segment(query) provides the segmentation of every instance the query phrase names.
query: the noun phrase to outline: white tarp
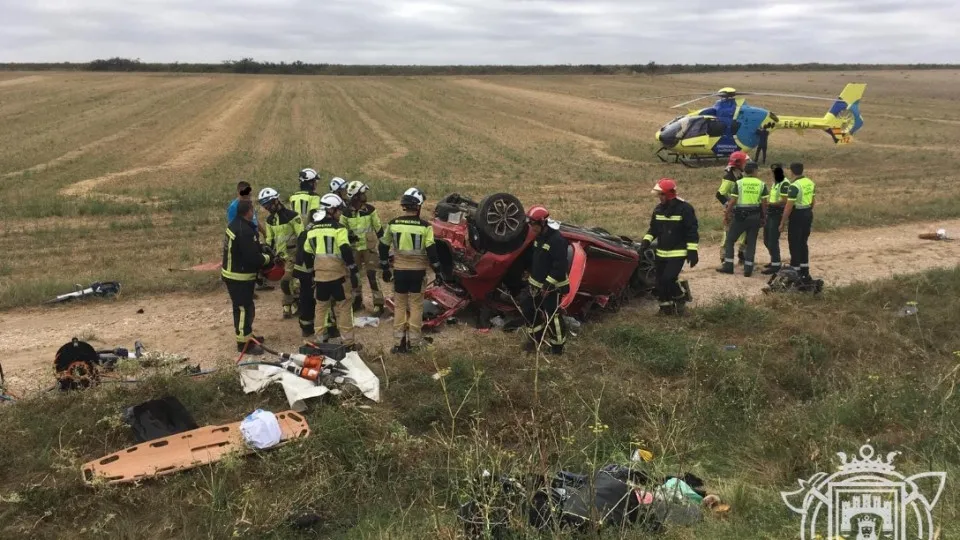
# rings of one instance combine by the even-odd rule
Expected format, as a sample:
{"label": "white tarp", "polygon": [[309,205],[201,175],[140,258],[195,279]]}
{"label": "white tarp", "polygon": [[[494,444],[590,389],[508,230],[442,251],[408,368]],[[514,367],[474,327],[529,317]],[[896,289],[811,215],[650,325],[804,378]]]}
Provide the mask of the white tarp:
{"label": "white tarp", "polygon": [[[300,377],[282,368],[266,365],[258,365],[255,369],[249,368],[240,370],[241,385],[245,393],[259,392],[271,384],[277,383],[281,385],[291,408],[299,413],[308,409],[304,401],[330,393],[340,393],[320,384]],[[380,402],[379,379],[366,365],[356,352],[350,352],[335,366],[347,372],[344,376],[337,372],[337,383],[350,384],[355,386],[368,398],[376,402]]]}

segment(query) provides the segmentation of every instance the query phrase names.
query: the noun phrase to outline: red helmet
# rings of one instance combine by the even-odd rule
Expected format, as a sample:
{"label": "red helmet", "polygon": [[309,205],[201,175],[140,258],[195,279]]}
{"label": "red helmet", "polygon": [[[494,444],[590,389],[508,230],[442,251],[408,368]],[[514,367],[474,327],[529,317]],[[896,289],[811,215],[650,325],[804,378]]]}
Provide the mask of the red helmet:
{"label": "red helmet", "polygon": [[283,277],[285,273],[285,265],[283,261],[279,261],[274,263],[269,267],[262,271],[264,278],[270,281],[280,281]]}
{"label": "red helmet", "polygon": [[526,214],[528,222],[540,222],[545,220],[549,217],[549,213],[547,209],[543,206],[539,205],[535,205],[528,209]]}
{"label": "red helmet", "polygon": [[668,199],[672,199],[676,197],[677,186],[675,180],[668,178],[661,178],[653,188],[652,193],[657,194],[665,194]]}
{"label": "red helmet", "polygon": [[748,160],[749,158],[747,154],[741,151],[735,151],[729,156],[728,163],[728,167],[736,167],[742,169]]}

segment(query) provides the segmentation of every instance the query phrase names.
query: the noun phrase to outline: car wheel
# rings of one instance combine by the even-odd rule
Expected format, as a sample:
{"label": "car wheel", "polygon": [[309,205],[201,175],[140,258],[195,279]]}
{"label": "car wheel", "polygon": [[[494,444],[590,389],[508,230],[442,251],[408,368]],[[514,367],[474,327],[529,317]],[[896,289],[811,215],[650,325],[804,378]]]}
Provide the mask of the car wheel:
{"label": "car wheel", "polygon": [[509,244],[525,233],[526,229],[526,221],[524,209],[521,203],[515,196],[505,193],[497,193],[484,198],[480,203],[475,216],[476,225],[480,232],[493,244]]}

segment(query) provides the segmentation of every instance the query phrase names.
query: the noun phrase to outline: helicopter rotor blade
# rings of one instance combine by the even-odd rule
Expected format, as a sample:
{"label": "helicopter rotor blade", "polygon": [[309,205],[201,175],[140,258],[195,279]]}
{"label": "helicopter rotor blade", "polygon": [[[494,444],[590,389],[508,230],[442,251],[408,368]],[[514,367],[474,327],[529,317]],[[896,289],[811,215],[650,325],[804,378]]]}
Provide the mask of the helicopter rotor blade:
{"label": "helicopter rotor blade", "polygon": [[660,96],[653,97],[641,98],[635,101],[640,101],[653,100],[678,97],[697,96],[705,97],[710,96],[715,94],[711,93],[709,94],[705,93],[689,93],[685,94],[681,94]]}
{"label": "helicopter rotor blade", "polygon": [[676,108],[684,106],[694,102],[699,101],[708,97],[712,97],[716,95],[717,94],[709,94],[681,103],[677,104],[671,107],[672,108]]}
{"label": "helicopter rotor blade", "polygon": [[738,92],[738,95],[750,95],[763,96],[782,97],[793,98],[806,99],[828,101],[833,102],[838,98],[828,98],[812,96],[798,95],[789,94],[771,93]]}

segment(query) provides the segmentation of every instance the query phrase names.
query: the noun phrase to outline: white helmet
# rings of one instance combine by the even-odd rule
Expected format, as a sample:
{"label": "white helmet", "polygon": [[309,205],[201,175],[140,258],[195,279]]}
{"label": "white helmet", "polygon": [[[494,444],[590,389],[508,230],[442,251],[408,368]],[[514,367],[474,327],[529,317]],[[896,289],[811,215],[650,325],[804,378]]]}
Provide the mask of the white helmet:
{"label": "white helmet", "polygon": [[401,206],[421,206],[425,200],[423,193],[417,187],[411,187],[405,191],[401,198]]}
{"label": "white helmet", "polygon": [[358,194],[363,193],[369,190],[369,188],[367,185],[360,181],[355,180],[350,182],[347,187],[346,190],[348,197],[353,198]]}
{"label": "white helmet", "polygon": [[346,180],[339,177],[333,177],[330,182],[330,189],[331,193],[335,193],[345,186],[347,184]]}
{"label": "white helmet", "polygon": [[318,223],[322,221],[326,216],[326,212],[323,209],[315,211],[311,214],[311,219],[312,223]]}
{"label": "white helmet", "polygon": [[320,201],[321,209],[325,211],[343,207],[344,203],[342,199],[336,194],[331,193],[323,196]]}
{"label": "white helmet", "polygon": [[318,178],[318,174],[314,169],[310,168],[305,168],[300,171],[299,176],[299,180],[301,185],[306,183],[315,182]]}
{"label": "white helmet", "polygon": [[267,187],[261,190],[258,195],[258,201],[261,206],[265,206],[272,201],[279,199],[279,193],[275,189]]}

